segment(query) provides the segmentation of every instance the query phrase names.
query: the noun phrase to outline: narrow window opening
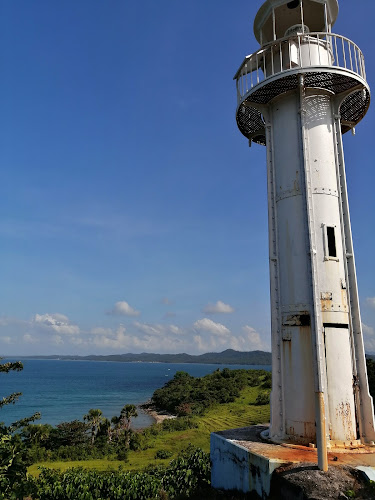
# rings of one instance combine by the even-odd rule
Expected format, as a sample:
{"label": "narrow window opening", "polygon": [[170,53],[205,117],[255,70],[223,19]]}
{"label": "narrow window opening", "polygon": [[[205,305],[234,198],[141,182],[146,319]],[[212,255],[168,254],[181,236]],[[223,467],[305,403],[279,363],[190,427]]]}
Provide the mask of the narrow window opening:
{"label": "narrow window opening", "polygon": [[293,9],[297,8],[300,4],[300,0],[294,0],[290,1],[287,5],[288,9]]}
{"label": "narrow window opening", "polygon": [[336,228],[327,226],[327,235],[328,249],[328,253],[329,257],[333,257],[336,258],[337,256],[336,244],[335,237],[335,229]]}

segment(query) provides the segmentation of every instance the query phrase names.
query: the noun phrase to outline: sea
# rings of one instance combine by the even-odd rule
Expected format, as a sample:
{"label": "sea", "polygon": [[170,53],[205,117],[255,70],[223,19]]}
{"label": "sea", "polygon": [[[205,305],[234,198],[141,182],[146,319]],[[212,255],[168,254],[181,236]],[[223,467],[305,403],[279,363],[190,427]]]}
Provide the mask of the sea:
{"label": "sea", "polygon": [[[196,377],[200,377],[226,367],[233,369],[264,369],[270,371],[272,366],[263,365],[176,364],[162,363],[95,361],[47,360],[27,359],[17,358],[25,364],[22,372],[0,373],[0,399],[14,392],[19,392],[23,394],[15,404],[5,406],[0,409],[0,420],[6,425],[37,412],[41,412],[41,419],[36,422],[54,425],[67,421],[82,420],[84,415],[92,408],[100,408],[104,416],[110,419],[118,415],[125,404],[139,405],[148,401],[155,390],[161,387],[179,371],[184,371]],[[131,423],[134,429],[150,426],[154,421],[150,416],[138,409],[139,416]]]}

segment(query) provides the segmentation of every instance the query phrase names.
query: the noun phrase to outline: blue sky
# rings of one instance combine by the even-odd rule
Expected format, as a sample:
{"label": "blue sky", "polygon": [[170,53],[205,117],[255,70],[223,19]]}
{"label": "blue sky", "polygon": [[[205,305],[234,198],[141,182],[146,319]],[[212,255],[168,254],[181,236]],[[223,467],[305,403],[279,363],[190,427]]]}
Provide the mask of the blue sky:
{"label": "blue sky", "polygon": [[[1,206],[0,227],[0,354],[77,354],[151,351],[196,353],[234,348],[241,350],[270,349],[270,330],[267,207],[265,149],[256,145],[250,149],[235,124],[236,91],[232,78],[244,57],[258,49],[251,27],[261,1],[143,0],[135,2],[124,0],[67,0],[63,2],[19,0],[0,4],[0,109]],[[373,142],[375,123],[375,104],[357,128],[357,136],[346,135],[344,141],[360,295],[367,350],[375,352],[375,278],[373,254],[375,239],[375,215]],[[364,52],[370,86],[375,87],[375,58],[373,54],[373,24],[375,4],[369,0],[354,2],[342,0],[334,31],[355,41]]]}

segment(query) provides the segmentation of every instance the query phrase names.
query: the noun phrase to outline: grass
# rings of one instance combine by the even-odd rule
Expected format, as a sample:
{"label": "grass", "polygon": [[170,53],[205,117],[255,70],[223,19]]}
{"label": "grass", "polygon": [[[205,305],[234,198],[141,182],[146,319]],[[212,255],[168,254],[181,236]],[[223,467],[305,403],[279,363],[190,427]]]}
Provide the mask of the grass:
{"label": "grass", "polygon": [[[191,443],[207,452],[210,447],[210,432],[248,426],[269,421],[270,415],[270,409],[269,405],[254,406],[254,402],[259,392],[259,387],[246,387],[233,403],[215,405],[208,410],[203,417],[194,417],[198,424],[198,428],[172,432],[162,432],[155,436],[150,438],[150,449],[139,451],[130,451],[126,462],[104,459],[77,461],[44,462],[32,465],[28,470],[31,475],[37,476],[39,472],[38,467],[42,466],[63,471],[73,467],[83,467],[87,469],[102,471],[117,470],[120,466],[123,471],[142,469],[149,465],[168,464],[170,460],[176,457],[180,451],[186,448]],[[161,448],[172,452],[172,457],[165,460],[155,460],[155,452]]]}

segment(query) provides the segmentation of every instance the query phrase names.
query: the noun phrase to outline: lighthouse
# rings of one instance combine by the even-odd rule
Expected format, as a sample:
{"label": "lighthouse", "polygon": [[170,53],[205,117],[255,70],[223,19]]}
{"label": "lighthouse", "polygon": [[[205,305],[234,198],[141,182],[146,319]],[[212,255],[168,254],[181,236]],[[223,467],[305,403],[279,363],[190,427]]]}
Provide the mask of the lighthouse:
{"label": "lighthouse", "polygon": [[238,128],[251,145],[255,143],[265,146],[267,161],[272,352],[271,422],[267,437],[273,442],[317,446],[319,467],[327,470],[327,448],[351,448],[375,444],[375,430],[373,404],[368,385],[347,192],[342,135],[351,132],[365,115],[370,104],[370,91],[366,80],[365,63],[361,50],[353,41],[332,31],[338,12],[338,0],[267,0],[259,9],[254,22],[254,34],[261,48],[245,58],[235,76],[238,100],[236,114]]}

